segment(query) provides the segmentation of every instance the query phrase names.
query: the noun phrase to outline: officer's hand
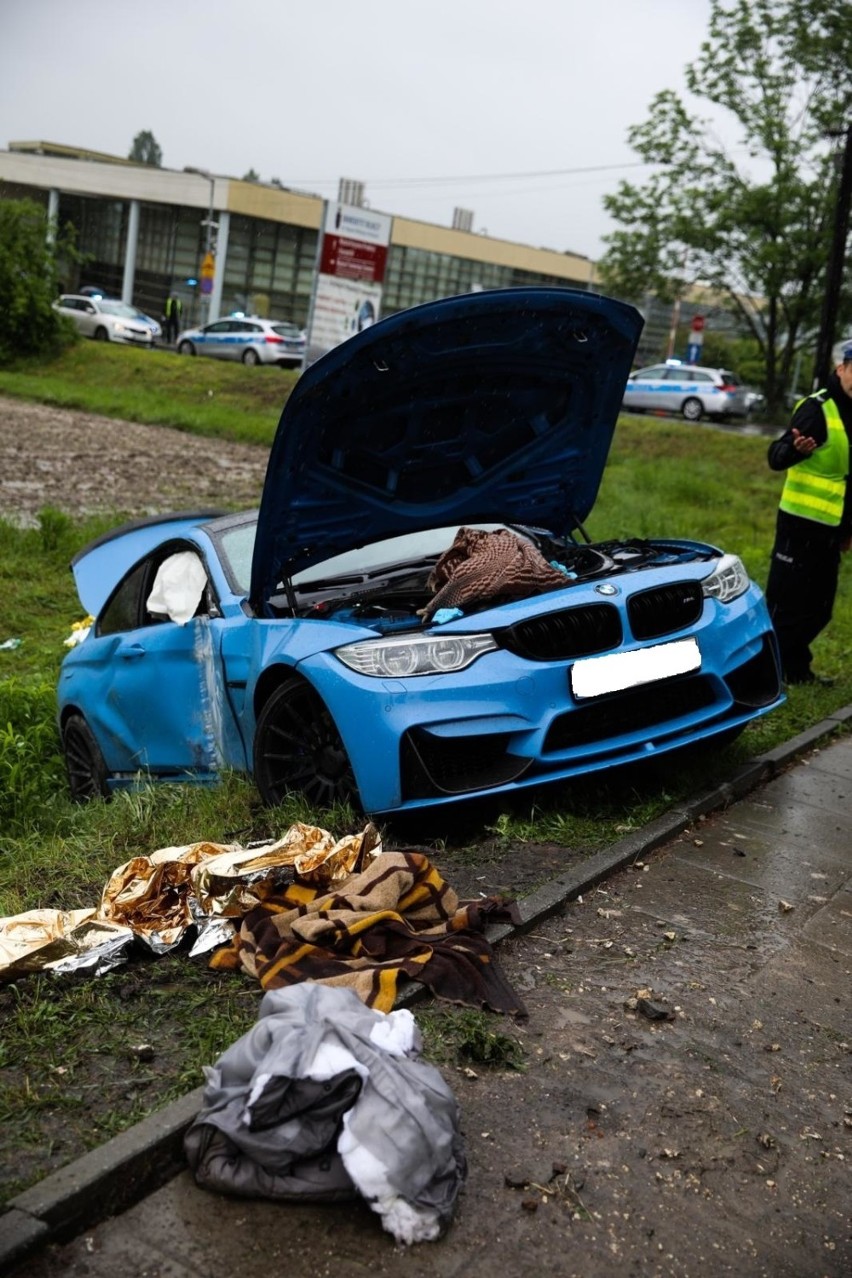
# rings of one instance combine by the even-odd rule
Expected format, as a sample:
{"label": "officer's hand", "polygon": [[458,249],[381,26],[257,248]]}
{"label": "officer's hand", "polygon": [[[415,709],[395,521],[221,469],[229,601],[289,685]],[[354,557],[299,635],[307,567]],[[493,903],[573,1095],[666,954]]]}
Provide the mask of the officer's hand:
{"label": "officer's hand", "polygon": [[802,434],[797,428],[793,427],[791,432],[793,445],[796,451],[805,456],[810,455],[816,448],[816,442],[811,436]]}

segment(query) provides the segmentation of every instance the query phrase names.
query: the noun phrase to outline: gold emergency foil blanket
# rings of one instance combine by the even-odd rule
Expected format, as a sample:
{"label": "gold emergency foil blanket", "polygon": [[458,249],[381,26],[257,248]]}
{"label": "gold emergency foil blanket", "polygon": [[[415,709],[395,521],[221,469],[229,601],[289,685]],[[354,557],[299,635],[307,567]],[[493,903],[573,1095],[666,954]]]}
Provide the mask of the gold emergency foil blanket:
{"label": "gold emergency foil blanket", "polygon": [[381,852],[381,841],[377,829],[369,823],[361,833],[336,840],[328,831],[297,822],[276,842],[255,849],[228,852],[199,864],[191,873],[192,888],[205,914],[229,917],[241,917],[280,889],[283,870],[291,867],[297,877],[316,887],[328,887],[342,883],[367,861]]}
{"label": "gold emergency foil blanket", "polygon": [[68,911],[48,910],[34,910],[15,916],[0,918],[0,980],[13,980],[22,975],[55,967],[69,960],[79,959],[84,963],[85,957],[111,940],[131,940],[130,930],[96,918],[96,910],[89,908]]}
{"label": "gold emergency foil blanket", "polygon": [[190,845],[161,849],[148,856],[136,857],[115,870],[103,890],[99,916],[126,925],[137,935],[150,940],[155,939],[160,946],[171,947],[178,943],[187,929],[194,921],[190,905],[190,872],[198,863],[238,850],[238,846],[201,842]]}
{"label": "gold emergency foil blanket", "polygon": [[327,830],[295,822],[281,839],[248,850],[239,845],[202,841],[185,846],[160,849],[149,856],[137,856],[115,870],[104,887],[99,907],[72,911],[38,910],[0,920],[0,980],[9,980],[26,973],[61,966],[62,970],[94,968],[96,951],[102,955],[103,969],[115,963],[119,946],[137,937],[159,954],[178,945],[191,925],[201,928],[217,919],[240,918],[281,888],[283,878],[303,880],[319,891],[338,886],[382,851],[378,831],[369,823],[361,833],[337,840]]}

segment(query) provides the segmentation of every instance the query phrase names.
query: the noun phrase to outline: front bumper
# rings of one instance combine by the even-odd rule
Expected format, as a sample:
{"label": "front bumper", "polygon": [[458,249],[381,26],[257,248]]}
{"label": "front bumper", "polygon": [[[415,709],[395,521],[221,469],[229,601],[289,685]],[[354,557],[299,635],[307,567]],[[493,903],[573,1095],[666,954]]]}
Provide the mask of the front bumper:
{"label": "front bumper", "polygon": [[701,651],[700,669],[579,702],[571,693],[570,661],[534,661],[504,649],[487,654],[458,674],[405,680],[363,678],[343,667],[331,653],[314,655],[299,666],[325,700],[347,747],[366,811],[379,812],[418,807],[555,781],[631,762],[700,741],[745,724],[783,702],[777,646],[762,597],[754,588],[727,606],[707,600],[699,623],[691,629]]}

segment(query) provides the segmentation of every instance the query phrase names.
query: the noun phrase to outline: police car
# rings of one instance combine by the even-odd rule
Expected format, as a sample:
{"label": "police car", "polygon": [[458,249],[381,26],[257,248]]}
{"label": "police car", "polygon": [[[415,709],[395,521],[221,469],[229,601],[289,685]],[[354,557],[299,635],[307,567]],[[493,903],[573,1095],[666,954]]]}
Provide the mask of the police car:
{"label": "police car", "polygon": [[240,361],[245,365],[274,364],[290,367],[301,364],[305,349],[305,334],[297,325],[289,322],[242,316],[230,316],[198,328],[188,329],[180,333],[177,340],[177,350],[179,354],[192,356],[201,355]]}
{"label": "police car", "polygon": [[707,416],[722,420],[732,417],[747,417],[749,406],[744,387],[730,370],[690,365],[674,360],[668,360],[664,363],[633,372],[628,379],[623,398],[623,408],[628,411],[661,411],[681,414],[687,421],[696,422]]}

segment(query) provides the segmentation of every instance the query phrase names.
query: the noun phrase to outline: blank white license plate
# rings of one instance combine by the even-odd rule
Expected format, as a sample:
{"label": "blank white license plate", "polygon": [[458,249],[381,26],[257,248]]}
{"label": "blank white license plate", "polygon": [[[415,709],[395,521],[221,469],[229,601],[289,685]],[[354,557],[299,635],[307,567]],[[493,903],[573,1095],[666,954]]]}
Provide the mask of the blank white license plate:
{"label": "blank white license plate", "polygon": [[671,677],[699,669],[701,664],[700,650],[694,637],[642,649],[587,658],[576,661],[571,670],[571,688],[575,698],[590,698]]}

